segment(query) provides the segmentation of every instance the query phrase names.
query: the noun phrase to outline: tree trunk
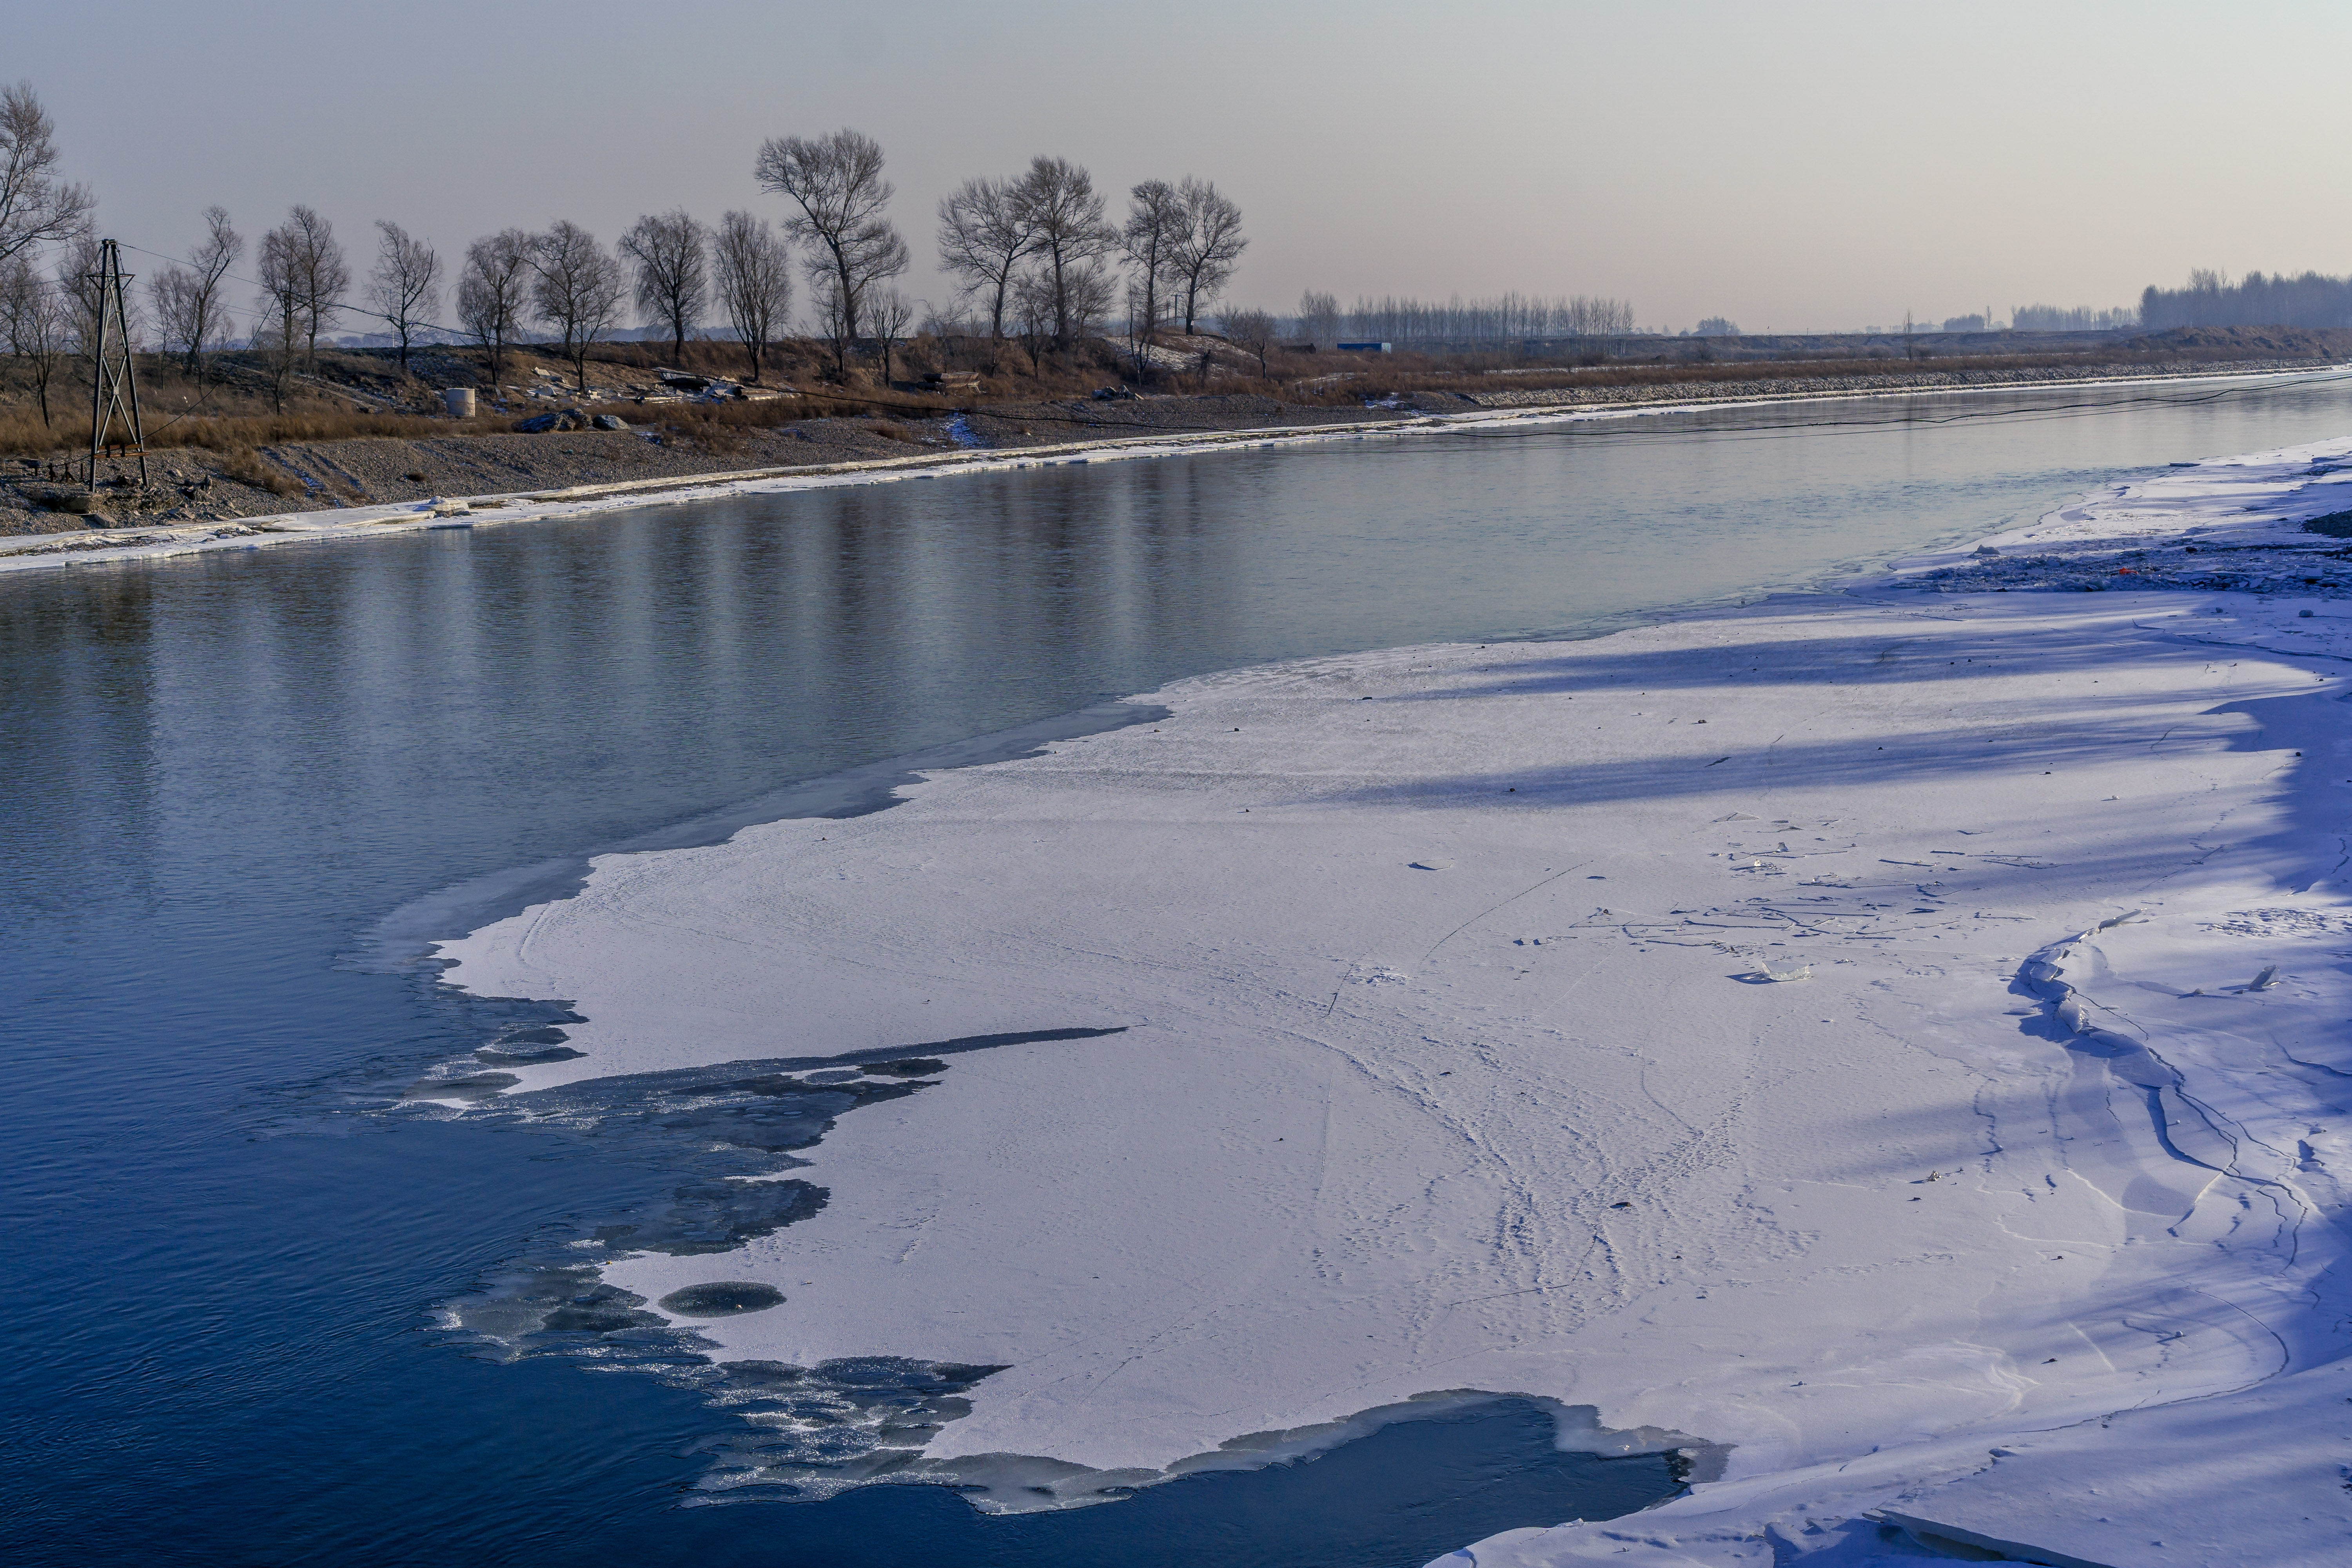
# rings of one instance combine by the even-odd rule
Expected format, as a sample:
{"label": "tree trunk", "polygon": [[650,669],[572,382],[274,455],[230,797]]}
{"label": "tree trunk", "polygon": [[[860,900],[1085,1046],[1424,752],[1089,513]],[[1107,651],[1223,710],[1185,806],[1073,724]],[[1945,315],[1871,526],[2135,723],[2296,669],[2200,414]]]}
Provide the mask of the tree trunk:
{"label": "tree trunk", "polygon": [[290,381],[294,352],[292,346],[292,329],[295,318],[295,310],[289,302],[282,312],[281,341],[273,379],[273,409],[282,416],[285,395]]}
{"label": "tree trunk", "polygon": [[1001,351],[1003,339],[1003,322],[1010,279],[1011,265],[1010,261],[997,277],[992,297],[991,331],[989,369],[991,374],[997,374],[1001,364]]}
{"label": "tree trunk", "polygon": [[847,356],[856,334],[856,314],[849,271],[845,258],[837,248],[835,253],[839,318],[836,323],[836,375],[841,384],[847,384]]}

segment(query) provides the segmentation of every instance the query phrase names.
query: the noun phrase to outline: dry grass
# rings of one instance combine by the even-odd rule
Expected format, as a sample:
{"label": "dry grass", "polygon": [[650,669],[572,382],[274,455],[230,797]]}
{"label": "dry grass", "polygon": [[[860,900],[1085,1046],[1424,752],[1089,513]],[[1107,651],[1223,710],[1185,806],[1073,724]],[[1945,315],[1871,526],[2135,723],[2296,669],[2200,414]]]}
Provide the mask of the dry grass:
{"label": "dry grass", "polygon": [[[144,440],[149,452],[186,447],[236,450],[284,442],[327,441],[370,437],[421,438],[509,428],[512,420],[448,421],[405,415],[366,415],[320,408],[270,415],[149,420]],[[0,408],[0,454],[31,456],[87,450],[91,424],[86,412],[74,419],[59,418],[45,426],[35,408]]]}
{"label": "dry grass", "polygon": [[[2352,356],[2352,333],[2261,329],[2190,329],[2095,343],[2051,343],[2035,353],[2029,339],[2008,352],[1905,358],[1900,345],[1686,339],[1622,340],[1610,346],[1646,357],[1613,360],[1565,351],[1554,363],[1503,353],[1367,355],[1275,351],[1264,369],[1236,351],[1220,351],[1218,373],[1204,390],[1192,371],[1157,373],[1143,384],[1150,392],[1266,395],[1297,405],[1339,407],[1393,394],[1643,386],[2017,370],[2084,370],[2265,358]],[[773,345],[764,356],[764,383],[793,390],[780,397],[705,404],[633,402],[660,365],[747,380],[750,354],[735,342],[696,342],[677,353],[667,342],[603,344],[592,352],[583,407],[659,427],[711,452],[739,452],[750,434],[817,418],[851,419],[892,440],[920,439],[906,426],[958,411],[1001,409],[1018,419],[1023,406],[1079,399],[1108,384],[1136,384],[1132,364],[1117,344],[1094,340],[1032,357],[1021,343],[973,338],[919,338],[900,352],[901,382],[882,384],[871,360],[854,362],[846,378],[836,378],[828,345],[808,339]],[[437,387],[470,384],[495,398],[478,350],[438,348],[421,353],[415,376],[403,378],[388,350],[321,350],[316,378],[306,377],[282,413],[272,406],[267,365],[255,354],[217,355],[200,384],[172,360],[139,356],[150,451],[191,448],[238,455],[236,477],[284,495],[289,479],[258,453],[276,444],[498,434],[553,405],[539,401],[458,422],[438,412]],[[88,448],[88,388],[75,366],[66,366],[51,386],[52,422],[44,424],[33,404],[28,369],[0,354],[0,457],[55,458]],[[944,394],[919,384],[926,372],[976,371],[980,384]],[[502,382],[532,385],[538,353],[511,350]]]}
{"label": "dry grass", "polygon": [[265,460],[252,447],[233,447],[222,453],[219,470],[227,478],[276,495],[289,496],[301,493],[305,488],[299,481],[278,467]]}

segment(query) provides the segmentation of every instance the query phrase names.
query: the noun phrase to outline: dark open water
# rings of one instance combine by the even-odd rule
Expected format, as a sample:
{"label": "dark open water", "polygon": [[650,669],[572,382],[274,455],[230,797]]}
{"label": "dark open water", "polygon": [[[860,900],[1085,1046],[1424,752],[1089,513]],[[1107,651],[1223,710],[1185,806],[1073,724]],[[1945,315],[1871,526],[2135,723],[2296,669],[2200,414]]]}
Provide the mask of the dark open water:
{"label": "dark open water", "polygon": [[840,769],[1013,726],[1202,670],[1355,647],[1601,629],[1657,608],[1821,582],[1862,561],[1989,531],[2149,465],[2352,431],[2352,382],[2269,386],[2136,388],[1841,403],[960,478],[0,579],[0,1224],[5,1224],[7,1350],[0,1368],[0,1554],[18,1564],[282,1563],[1134,1563],[1411,1564],[1502,1528],[1622,1511],[1673,1489],[1663,1461],[1554,1456],[1542,1417],[1521,1402],[1384,1429],[1314,1462],[1201,1478],[1076,1512],[985,1519],[938,1488],[870,1488],[823,1504],[680,1507],[736,1419],[685,1388],[556,1356],[493,1365],[441,1342],[428,1313],[513,1257],[659,1191],[663,1172],[562,1138],[383,1110],[422,1067],[483,1043],[482,1026],[417,973],[354,962],[386,913],[463,880],[606,845]]}

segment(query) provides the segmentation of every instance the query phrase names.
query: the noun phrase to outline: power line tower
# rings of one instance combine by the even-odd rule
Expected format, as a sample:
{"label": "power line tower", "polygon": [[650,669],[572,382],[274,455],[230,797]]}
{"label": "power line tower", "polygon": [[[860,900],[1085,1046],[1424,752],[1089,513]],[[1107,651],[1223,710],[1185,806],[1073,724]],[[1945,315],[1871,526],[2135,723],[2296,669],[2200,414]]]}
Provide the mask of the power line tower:
{"label": "power line tower", "polygon": [[85,484],[95,489],[98,460],[114,448],[137,458],[142,489],[147,484],[142,427],[127,324],[124,286],[130,279],[121,268],[117,241],[102,240],[98,271],[82,277],[94,291],[95,336],[92,346],[93,395],[90,443]]}

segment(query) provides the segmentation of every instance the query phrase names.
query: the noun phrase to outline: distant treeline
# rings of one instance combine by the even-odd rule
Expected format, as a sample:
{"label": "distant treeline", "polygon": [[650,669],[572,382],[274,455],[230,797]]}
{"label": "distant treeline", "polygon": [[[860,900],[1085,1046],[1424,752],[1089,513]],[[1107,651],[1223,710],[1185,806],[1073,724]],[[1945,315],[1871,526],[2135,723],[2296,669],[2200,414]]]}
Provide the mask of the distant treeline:
{"label": "distant treeline", "polygon": [[1341,310],[1333,295],[1310,291],[1301,299],[1296,324],[1299,336],[1318,342],[1349,340],[1381,341],[1399,344],[1517,341],[1528,339],[1626,336],[1635,331],[1633,308],[1629,300],[1580,295],[1549,298],[1513,292],[1489,298],[1435,301],[1409,297],[1360,297],[1351,309]]}
{"label": "distant treeline", "polygon": [[2277,326],[2324,329],[2352,328],[2352,278],[2334,277],[2309,270],[2297,277],[2251,272],[2233,285],[2222,272],[2202,268],[2191,271],[2187,287],[2172,290],[2148,286],[2142,297],[2138,323],[2148,331],[2191,326]]}
{"label": "distant treeline", "polygon": [[2129,308],[2098,309],[2085,306],[2067,308],[2038,304],[2013,306],[2011,330],[2023,331],[2122,330],[2137,326],[2140,317]]}

